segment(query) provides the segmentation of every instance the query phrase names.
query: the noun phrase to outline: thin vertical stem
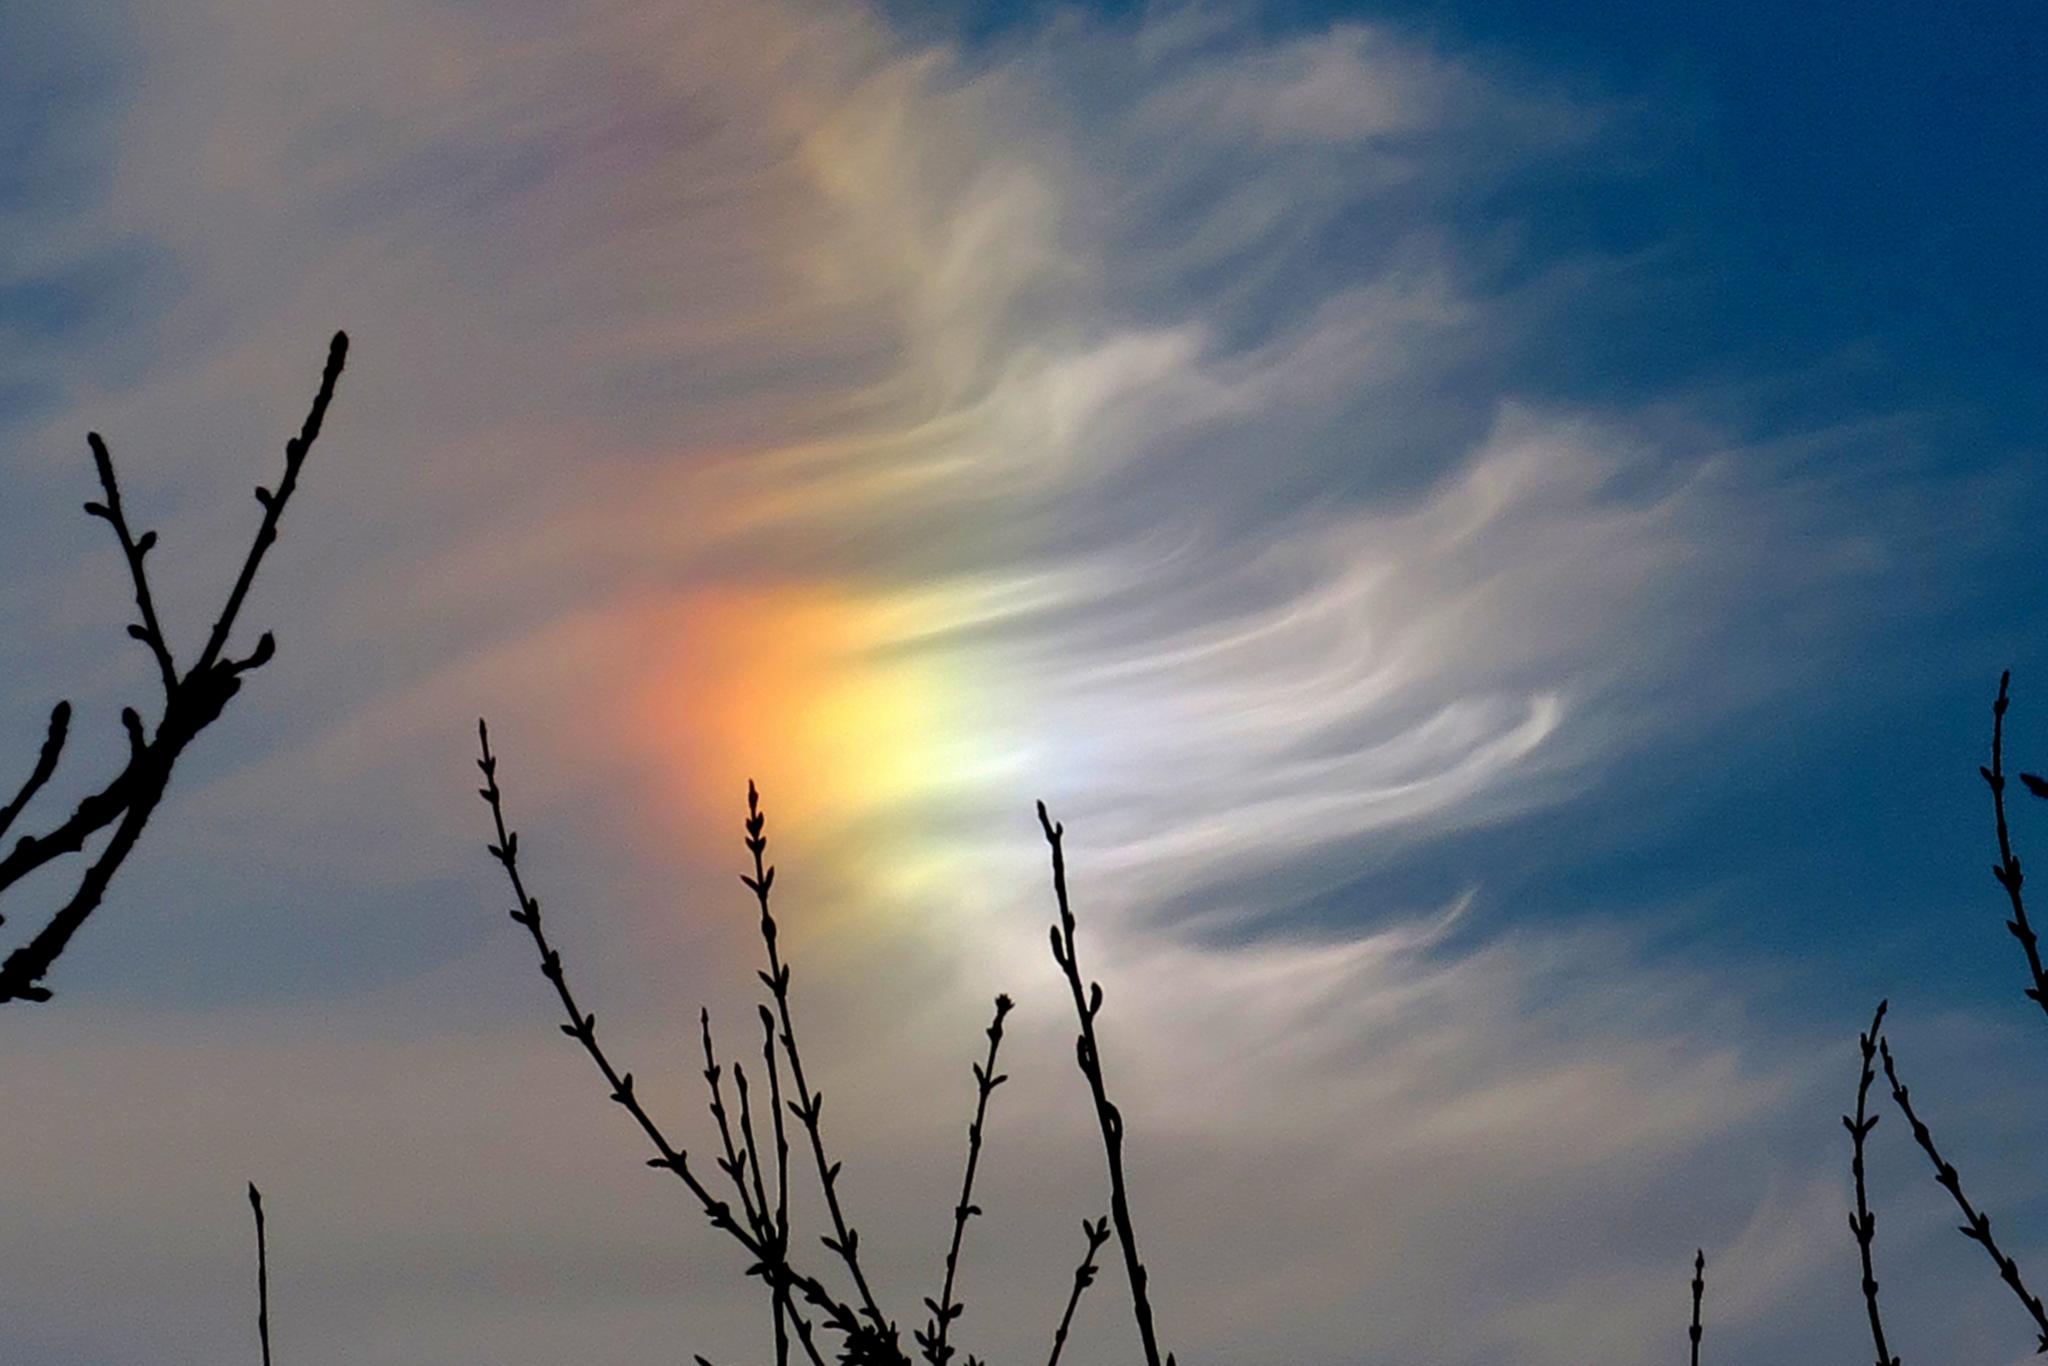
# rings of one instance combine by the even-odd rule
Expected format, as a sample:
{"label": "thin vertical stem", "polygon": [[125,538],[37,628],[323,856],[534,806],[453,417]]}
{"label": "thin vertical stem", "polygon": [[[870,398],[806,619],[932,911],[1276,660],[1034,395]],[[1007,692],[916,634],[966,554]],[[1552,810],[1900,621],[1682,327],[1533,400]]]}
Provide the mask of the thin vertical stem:
{"label": "thin vertical stem", "polygon": [[1861,1287],[1876,1355],[1876,1366],[1900,1366],[1899,1359],[1889,1353],[1879,1308],[1878,1285],[1874,1272],[1873,1255],[1875,1216],[1868,1206],[1865,1164],[1866,1139],[1878,1122],[1879,1116],[1867,1113],[1867,1098],[1874,1079],[1879,1035],[1888,1003],[1880,1000],[1868,1031],[1859,1038],[1861,1066],[1854,1117],[1844,1116],[1842,1120],[1852,1139],[1851,1168],[1856,1206],[1850,1217],[1850,1226],[1858,1245],[1861,1265]]}
{"label": "thin vertical stem", "polygon": [[1979,770],[1992,794],[1999,859],[1992,874],[2007,894],[2012,913],[2006,927],[2022,947],[2033,983],[2024,993],[2048,1013],[2048,970],[2044,970],[2036,932],[2030,924],[2022,895],[2023,875],[2020,861],[2012,849],[2004,800],[2006,780],[2002,765],[2003,722],[2009,705],[2010,670],[2002,672],[1998,694],[1993,705],[1994,720],[1990,765]]}
{"label": "thin vertical stem", "polygon": [[271,1356],[268,1307],[267,1256],[265,1217],[261,1193],[252,1181],[248,1187],[248,1194],[254,1217],[258,1256],[258,1280],[259,1302],[258,1324],[263,1366],[271,1366]]}
{"label": "thin vertical stem", "polygon": [[[763,1059],[770,1090],[770,1109],[776,1157],[776,1203],[774,1218],[776,1245],[785,1255],[790,1242],[788,1159],[789,1155],[772,1013],[765,1005],[758,1008],[763,1032]],[[786,1366],[788,1354],[788,1316],[792,1313],[786,1284],[778,1283],[774,1304],[774,1323],[777,1366]],[[799,1323],[808,1345],[808,1329]]]}
{"label": "thin vertical stem", "polygon": [[895,1327],[883,1316],[860,1263],[858,1233],[847,1220],[835,1186],[842,1166],[828,1158],[821,1130],[822,1093],[810,1090],[795,1040],[789,993],[790,970],[780,957],[777,926],[769,904],[775,869],[765,863],[765,818],[755,784],[748,782],[747,846],[753,859],[753,873],[740,878],[758,899],[761,934],[770,966],[760,976],[772,994],[781,1027],[781,1044],[798,1098],[789,1104],[806,1129],[834,1233],[820,1240],[844,1261],[860,1298],[862,1309],[881,1338],[885,1349],[900,1358],[900,1351],[893,1347]]}
{"label": "thin vertical stem", "polygon": [[1701,1341],[1703,1335],[1701,1314],[1704,1286],[1704,1258],[1703,1249],[1697,1249],[1693,1279],[1691,1283],[1692,1295],[1692,1316],[1689,1329],[1691,1366],[1699,1366]]}
{"label": "thin vertical stem", "polygon": [[944,1366],[955,1350],[948,1341],[951,1325],[964,1309],[954,1299],[958,1261],[968,1220],[982,1211],[972,1203],[972,1191],[981,1150],[988,1102],[995,1088],[1008,1079],[994,1070],[1003,1036],[1003,1023],[1014,1004],[1008,995],[997,995],[994,1004],[994,1016],[986,1031],[989,1044],[985,1063],[974,1065],[973,1072],[977,1086],[976,1110],[968,1132],[968,1153],[960,1196],[955,1206],[951,1240],[944,1264],[943,1284],[938,1301],[925,1301],[933,1316],[926,1329],[916,1335],[931,1366]]}
{"label": "thin vertical stem", "polygon": [[[1110,1183],[1111,1213],[1117,1231],[1147,1366],[1161,1366],[1148,1287],[1148,1276],[1140,1258],[1128,1200],[1123,1159],[1124,1126],[1120,1112],[1107,1096],[1094,1022],[1103,1004],[1101,984],[1092,982],[1084,993],[1075,944],[1076,921],[1070,906],[1063,849],[1064,826],[1052,821],[1043,802],[1038,803],[1037,812],[1050,853],[1059,921],[1051,930],[1052,952],[1068,981],[1078,1018],[1077,1063],[1089,1085],[1104,1146]],[[1173,1356],[1167,1355],[1168,1366],[1173,1366]]]}

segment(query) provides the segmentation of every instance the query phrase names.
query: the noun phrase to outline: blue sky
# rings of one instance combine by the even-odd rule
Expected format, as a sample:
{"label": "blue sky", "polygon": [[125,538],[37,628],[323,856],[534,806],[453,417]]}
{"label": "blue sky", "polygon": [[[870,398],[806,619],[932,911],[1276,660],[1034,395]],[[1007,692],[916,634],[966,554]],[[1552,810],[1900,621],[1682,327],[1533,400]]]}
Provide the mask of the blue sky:
{"label": "blue sky", "polygon": [[[1764,1363],[1860,1352],[1838,1125],[1869,1005],[1889,993],[1900,1051],[2022,1255],[2048,1247],[2048,1195],[2003,1084],[2040,1076],[1978,778],[1999,669],[2015,670],[2014,765],[2048,767],[2042,362],[2046,18],[2016,5],[1588,8],[1500,4],[961,7],[845,0],[446,4],[38,8],[1,1],[0,244],[0,730],[24,756],[54,695],[81,708],[71,792],[119,752],[113,712],[150,682],[125,640],[120,567],[85,518],[84,429],[104,430],[153,526],[173,630],[204,620],[335,325],[357,338],[331,428],[250,612],[280,632],[280,658],[186,761],[169,807],[0,1068],[0,1089],[42,1099],[0,1149],[1,1358],[60,1363],[229,1359],[246,1338],[241,1180],[269,1189],[299,1361],[623,1360],[681,1340],[724,1359],[760,1351],[717,1246],[646,1195],[636,1150],[558,1039],[482,858],[466,753],[476,713],[494,716],[516,808],[599,1008],[690,1115],[685,1035],[699,1001],[743,1021],[752,953],[732,888],[734,794],[763,780],[849,1156],[894,1281],[921,1276],[960,1117],[946,1104],[993,990],[1019,994],[1015,1148],[992,1151],[985,1342],[1004,1357],[1033,1349],[1092,1177],[1046,967],[1035,795],[1066,815],[1128,1075],[1168,1337],[1190,1362],[1645,1361],[1677,1350],[1689,1251],[1707,1245],[1717,1351]],[[1904,1354],[2020,1355],[2029,1339],[1902,1146],[1874,1159]],[[1074,1361],[1118,1361],[1124,1328],[1099,1308]],[[2048,836],[2048,805],[2019,809],[2021,853]]]}

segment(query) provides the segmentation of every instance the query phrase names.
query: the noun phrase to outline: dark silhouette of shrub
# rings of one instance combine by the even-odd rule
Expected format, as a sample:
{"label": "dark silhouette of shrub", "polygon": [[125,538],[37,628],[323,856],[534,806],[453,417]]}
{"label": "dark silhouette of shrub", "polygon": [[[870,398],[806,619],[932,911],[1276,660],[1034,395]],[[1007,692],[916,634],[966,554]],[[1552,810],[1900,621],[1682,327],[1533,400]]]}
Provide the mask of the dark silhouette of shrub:
{"label": "dark silhouette of shrub", "polygon": [[[112,459],[100,434],[87,434],[104,500],[86,502],[84,511],[110,525],[126,561],[140,619],[126,630],[152,654],[163,692],[162,712],[152,733],[135,707],[124,708],[120,716],[129,742],[129,758],[120,772],[103,787],[82,799],[70,816],[41,835],[22,836],[0,859],[0,895],[57,858],[81,853],[87,840],[110,825],[115,828],[103,850],[86,868],[74,892],[39,931],[0,962],[0,1002],[49,1000],[52,992],[42,982],[77,931],[101,904],[109,885],[163,797],[177,760],[197,735],[216,720],[241,687],[244,676],[270,661],[276,644],[267,630],[247,656],[235,659],[226,653],[236,620],[297,483],[302,465],[319,434],[347,355],[347,334],[337,332],[331,341],[319,388],[297,436],[287,442],[285,472],[274,490],[260,486],[254,491],[264,516],[237,578],[194,664],[179,668],[156,613],[145,562],[158,540],[155,531],[133,532],[125,512]],[[69,730],[71,705],[60,701],[51,713],[46,737],[28,779],[0,811],[0,837],[5,834],[56,771]]]}
{"label": "dark silhouette of shrub", "polygon": [[[604,1078],[612,1100],[625,1110],[656,1152],[647,1163],[680,1179],[711,1225],[736,1242],[749,1259],[743,1275],[761,1280],[769,1301],[777,1365],[787,1366],[793,1343],[814,1366],[826,1366],[820,1328],[834,1335],[840,1366],[910,1366],[897,1323],[882,1310],[861,1259],[859,1237],[840,1195],[841,1163],[830,1158],[821,1121],[824,1098],[805,1073],[791,1008],[791,975],[770,901],[776,868],[767,862],[766,818],[756,789],[749,783],[744,831],[752,868],[740,878],[756,898],[767,965],[758,974],[769,999],[758,1006],[770,1125],[757,1127],[744,1068],[732,1065],[738,1123],[727,1106],[707,1011],[700,1014],[705,1081],[720,1154],[713,1162],[739,1209],[719,1194],[642,1106],[631,1073],[617,1068],[598,1039],[595,1016],[583,1010],[569,985],[560,953],[545,934],[540,902],[527,889],[519,862],[518,834],[508,826],[487,728],[479,722],[481,796],[490,809],[495,837],[488,850],[509,879],[516,903],[510,918],[528,931],[567,1020],[561,1031],[580,1045]],[[1054,1335],[1047,1366],[1057,1366],[1080,1298],[1097,1277],[1096,1256],[1116,1228],[1147,1366],[1161,1363],[1152,1311],[1125,1185],[1122,1115],[1105,1090],[1096,1022],[1104,1003],[1100,983],[1083,983],[1066,880],[1062,827],[1039,804],[1038,815],[1050,853],[1058,919],[1050,931],[1053,955],[1071,991],[1078,1023],[1076,1057],[1094,1106],[1106,1158],[1111,1215],[1082,1224],[1087,1245]],[[997,1068],[1010,997],[996,997],[985,1059],[972,1065],[977,1092],[964,1173],[938,1295],[923,1299],[928,1321],[911,1336],[928,1366],[945,1366],[957,1352],[951,1334],[965,1308],[956,1296],[956,1274],[967,1223],[982,1212],[972,1199],[991,1096],[1006,1078]],[[829,1228],[819,1242],[843,1268],[844,1294],[799,1260],[789,1216],[789,1140],[784,1111],[800,1126],[822,1194]],[[782,1096],[785,1068],[793,1097]]]}

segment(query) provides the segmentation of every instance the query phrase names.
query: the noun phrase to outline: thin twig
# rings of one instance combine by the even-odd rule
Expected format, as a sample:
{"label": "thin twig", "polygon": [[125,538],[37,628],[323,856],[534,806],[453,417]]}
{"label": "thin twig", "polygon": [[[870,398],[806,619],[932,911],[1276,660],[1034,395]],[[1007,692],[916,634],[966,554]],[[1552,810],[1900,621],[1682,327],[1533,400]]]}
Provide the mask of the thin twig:
{"label": "thin twig", "polygon": [[146,556],[158,539],[153,530],[134,537],[126,520],[115,470],[107,446],[98,432],[90,432],[88,442],[106,502],[88,502],[83,506],[87,514],[107,521],[115,533],[129,571],[141,622],[128,627],[128,634],[148,646],[157,665],[166,699],[176,693],[180,678],[155,610],[144,562]]}
{"label": "thin twig", "polygon": [[710,1029],[708,1007],[700,1011],[702,1046],[705,1064],[703,1074],[710,1096],[709,1107],[725,1154],[715,1163],[731,1180],[740,1199],[749,1228],[765,1241],[764,1206],[757,1206],[748,1188],[745,1176],[745,1162],[736,1145],[727,1109],[724,1102],[721,1078],[723,1069],[716,1061]]}
{"label": "thin twig", "polygon": [[760,976],[774,1000],[781,1029],[780,1041],[798,1099],[788,1103],[807,1133],[834,1232],[820,1240],[843,1260],[858,1292],[863,1310],[879,1338],[875,1348],[902,1360],[895,1325],[885,1319],[870,1288],[859,1259],[859,1234],[847,1221],[836,1188],[842,1165],[827,1158],[820,1121],[823,1096],[808,1086],[794,1034],[789,995],[790,968],[780,958],[777,927],[769,904],[775,869],[765,862],[765,820],[756,786],[749,781],[746,845],[753,859],[754,873],[741,875],[742,882],[756,895],[760,914],[760,928],[769,966]]}
{"label": "thin twig", "polygon": [[853,1311],[830,1294],[820,1281],[791,1267],[785,1255],[769,1247],[735,1219],[729,1205],[713,1196],[689,1166],[687,1153],[673,1145],[638,1100],[631,1073],[617,1070],[596,1038],[594,1015],[582,1011],[566,981],[561,957],[543,930],[540,902],[526,891],[518,864],[518,836],[505,823],[502,794],[495,777],[497,760],[490,751],[486,724],[479,720],[480,767],[486,782],[479,792],[491,811],[497,841],[487,848],[505,871],[518,904],[509,916],[528,930],[540,955],[542,973],[552,985],[569,1019],[561,1031],[581,1045],[609,1086],[611,1098],[627,1112],[659,1155],[646,1165],[673,1173],[691,1193],[711,1224],[733,1238],[754,1260],[747,1273],[790,1285],[806,1302],[816,1306],[851,1345],[864,1348],[870,1337]]}
{"label": "thin twig", "polygon": [[965,1308],[953,1299],[959,1255],[968,1219],[983,1212],[972,1201],[972,1191],[980,1154],[988,1102],[995,1088],[1008,1079],[995,1071],[1005,1018],[1014,1005],[1009,995],[995,997],[993,1018],[986,1031],[989,1042],[986,1061],[972,1067],[977,1086],[976,1111],[968,1130],[969,1144],[961,1193],[955,1207],[950,1246],[946,1256],[942,1291],[937,1301],[928,1298],[924,1301],[932,1316],[926,1328],[915,1335],[931,1366],[944,1366],[955,1350],[948,1342],[951,1326]]}
{"label": "thin twig", "polygon": [[1073,1318],[1083,1293],[1094,1282],[1097,1272],[1096,1259],[1099,1249],[1109,1238],[1109,1220],[1106,1216],[1093,1221],[1085,1219],[1081,1222],[1088,1245],[1083,1260],[1077,1267],[1063,1314],[1055,1331],[1053,1344],[1047,1366],[1057,1366],[1069,1333]]}
{"label": "thin twig", "polygon": [[1696,1249],[1696,1258],[1691,1286],[1692,1292],[1692,1316],[1689,1329],[1691,1366],[1699,1366],[1701,1340],[1703,1335],[1701,1312],[1704,1288],[1704,1258],[1703,1249]]}
{"label": "thin twig", "polygon": [[[1075,945],[1075,918],[1070,907],[1065,871],[1062,825],[1053,823],[1042,800],[1036,810],[1051,853],[1052,877],[1060,921],[1051,930],[1052,954],[1068,979],[1078,1017],[1077,1062],[1090,1087],[1105,1150],[1110,1183],[1111,1209],[1120,1244],[1147,1366],[1161,1366],[1146,1272],[1140,1259],[1127,1194],[1122,1151],[1124,1129],[1121,1113],[1107,1096],[1094,1024],[1104,1002],[1100,983],[1091,983],[1084,994]],[[1174,1366],[1174,1357],[1168,1353],[1166,1366]]]}
{"label": "thin twig", "polygon": [[752,1203],[760,1213],[764,1240],[773,1237],[773,1226],[768,1223],[768,1198],[765,1191],[759,1147],[755,1135],[748,1086],[743,1068],[736,1062],[734,1066],[735,1085],[740,1104],[740,1130],[743,1141],[741,1156],[743,1170],[750,1170],[752,1182]]}
{"label": "thin twig", "polygon": [[259,1302],[258,1326],[261,1345],[263,1366],[271,1366],[271,1354],[269,1328],[267,1270],[267,1251],[265,1231],[265,1217],[261,1193],[252,1181],[248,1187],[248,1194],[254,1217],[258,1256],[258,1280]]}
{"label": "thin twig", "polygon": [[1851,1168],[1856,1206],[1850,1217],[1850,1226],[1859,1248],[1861,1267],[1861,1288],[1876,1354],[1876,1366],[1900,1366],[1899,1359],[1889,1353],[1879,1309],[1879,1284],[1875,1277],[1873,1259],[1875,1216],[1868,1206],[1865,1161],[1866,1138],[1878,1123],[1879,1115],[1867,1113],[1867,1097],[1875,1076],[1875,1063],[1879,1034],[1889,1003],[1880,1000],[1868,1031],[1859,1037],[1861,1063],[1854,1118],[1845,1115],[1842,1120],[1852,1139]]}
{"label": "thin twig", "polygon": [[339,377],[347,357],[348,337],[339,331],[332,338],[319,389],[296,437],[286,443],[286,469],[274,492],[258,485],[254,495],[264,509],[263,520],[223,609],[210,634],[194,671],[204,671],[221,658],[228,638],[265,553],[276,538],[276,529],[285,507],[295,489],[302,464],[319,435]]}
{"label": "thin twig", "polygon": [[1998,694],[1993,705],[1994,721],[1990,765],[1979,769],[1993,796],[1999,863],[1992,868],[1994,878],[2006,892],[2013,913],[2006,926],[2023,948],[2033,983],[2024,993],[2048,1013],[2048,970],[2044,970],[2037,936],[2028,919],[2022,895],[2023,876],[2020,861],[2012,850],[2004,800],[2006,781],[2002,766],[2003,722],[2009,704],[2010,670],[2002,672]]}
{"label": "thin twig", "polygon": [[2026,1288],[2016,1262],[2000,1249],[1992,1237],[1989,1217],[1977,1210],[1963,1193],[1956,1168],[1942,1158],[1926,1125],[1918,1117],[1911,1106],[1907,1089],[1901,1084],[1887,1040],[1879,1039],[1879,1049],[1893,1097],[1907,1121],[1915,1139],[1935,1167],[1937,1183],[1948,1191],[1967,1221],[1958,1230],[1966,1237],[1982,1246],[1997,1267],[2001,1277],[2023,1304],[2036,1324],[2038,1351],[2048,1353],[2048,1312],[2041,1300]]}
{"label": "thin twig", "polygon": [[[788,1165],[789,1151],[776,1050],[774,1016],[767,1006],[758,1007],[763,1034],[762,1054],[770,1089],[770,1110],[776,1157],[776,1205],[773,1224],[777,1249],[786,1250],[790,1243],[790,1225],[788,1205]],[[786,1318],[791,1312],[786,1285],[778,1284],[773,1307],[777,1366],[786,1366],[788,1354],[788,1329]],[[803,1329],[808,1346],[808,1329],[806,1325]]]}
{"label": "thin twig", "polygon": [[52,710],[45,738],[34,767],[16,796],[4,807],[0,807],[0,836],[4,836],[6,831],[53,774],[67,736],[71,707],[69,701],[60,701]]}

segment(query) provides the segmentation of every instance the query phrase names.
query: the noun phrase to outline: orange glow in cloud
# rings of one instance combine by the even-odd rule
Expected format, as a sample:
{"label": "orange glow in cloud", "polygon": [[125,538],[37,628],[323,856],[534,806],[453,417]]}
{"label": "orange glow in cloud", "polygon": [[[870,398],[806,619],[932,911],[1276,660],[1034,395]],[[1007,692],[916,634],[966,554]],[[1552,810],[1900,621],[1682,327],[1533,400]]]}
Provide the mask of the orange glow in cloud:
{"label": "orange glow in cloud", "polygon": [[960,681],[931,659],[890,647],[902,638],[902,612],[827,585],[715,588],[692,596],[670,620],[674,636],[631,704],[630,732],[649,738],[662,794],[684,820],[737,824],[747,780],[757,780],[779,829],[817,833],[849,821],[869,820],[940,786],[958,772]]}

